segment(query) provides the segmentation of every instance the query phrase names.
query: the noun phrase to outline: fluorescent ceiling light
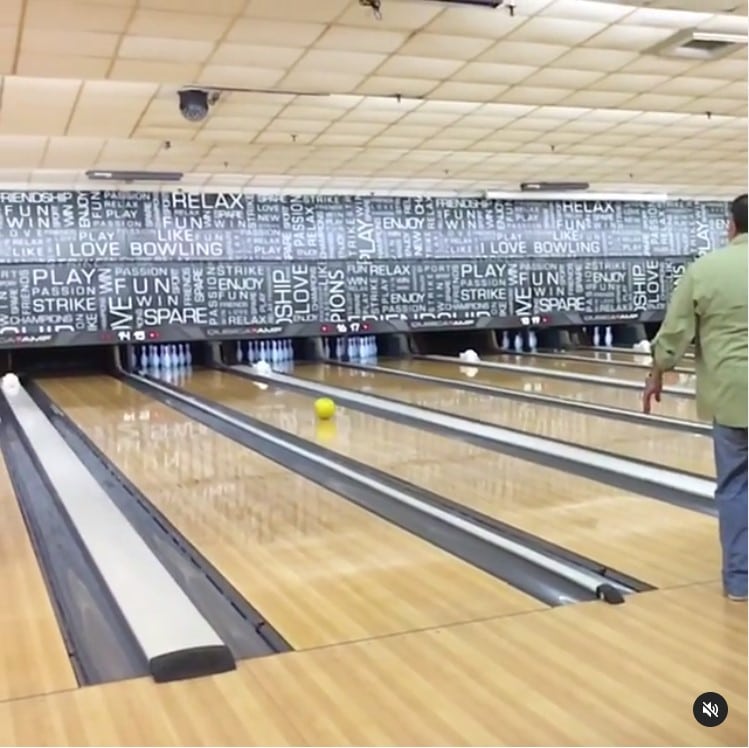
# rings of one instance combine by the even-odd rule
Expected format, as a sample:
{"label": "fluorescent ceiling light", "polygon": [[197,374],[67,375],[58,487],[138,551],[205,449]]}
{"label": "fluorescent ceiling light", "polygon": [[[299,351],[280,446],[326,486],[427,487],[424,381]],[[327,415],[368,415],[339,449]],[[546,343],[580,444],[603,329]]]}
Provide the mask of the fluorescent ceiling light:
{"label": "fluorescent ceiling light", "polygon": [[571,192],[567,191],[553,192],[516,192],[486,191],[483,196],[487,199],[510,200],[552,200],[575,201],[610,201],[661,202],[669,199],[668,194],[662,193],[593,192]]}
{"label": "fluorescent ceiling light", "polygon": [[86,172],[86,177],[92,180],[111,181],[124,181],[126,182],[139,181],[178,182],[184,177],[182,172],[139,171],[117,170],[90,170]]}

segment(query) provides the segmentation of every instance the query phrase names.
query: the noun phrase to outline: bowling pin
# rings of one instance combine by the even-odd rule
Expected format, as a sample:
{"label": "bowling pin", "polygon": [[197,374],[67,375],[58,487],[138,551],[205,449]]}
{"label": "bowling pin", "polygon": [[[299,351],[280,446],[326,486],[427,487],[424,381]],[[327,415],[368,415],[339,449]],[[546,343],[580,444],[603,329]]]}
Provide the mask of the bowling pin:
{"label": "bowling pin", "polygon": [[537,338],[535,332],[531,329],[528,334],[528,342],[529,348],[531,352],[536,352],[537,348]]}
{"label": "bowling pin", "polygon": [[600,345],[600,337],[599,328],[595,326],[593,336],[593,346],[595,347],[599,347]]}
{"label": "bowling pin", "polygon": [[514,340],[514,348],[517,353],[521,353],[523,350],[523,341],[522,337],[520,333],[516,333]]}
{"label": "bowling pin", "polygon": [[511,349],[511,345],[509,335],[507,331],[505,330],[502,335],[502,345],[501,343],[502,350],[508,351]]}
{"label": "bowling pin", "polygon": [[241,343],[241,341],[236,341],[235,352],[236,362],[240,365],[243,361],[243,353]]}
{"label": "bowling pin", "polygon": [[604,342],[606,347],[612,347],[613,341],[613,334],[611,326],[607,326],[605,332]]}

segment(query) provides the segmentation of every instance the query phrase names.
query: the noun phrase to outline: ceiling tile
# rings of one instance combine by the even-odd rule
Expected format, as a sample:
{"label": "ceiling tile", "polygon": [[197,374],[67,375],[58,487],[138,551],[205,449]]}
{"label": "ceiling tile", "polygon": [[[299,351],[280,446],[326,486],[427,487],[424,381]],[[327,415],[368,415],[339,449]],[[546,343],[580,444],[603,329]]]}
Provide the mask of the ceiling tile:
{"label": "ceiling tile", "polygon": [[[332,50],[314,49],[304,54],[297,64],[293,72],[307,74],[313,71],[317,72],[348,73],[365,75],[371,73],[383,63],[388,57],[384,54]],[[325,80],[318,80],[318,87],[325,88]]]}
{"label": "ceiling tile", "polygon": [[501,64],[481,62],[471,62],[462,67],[453,77],[454,80],[475,83],[502,85],[512,85],[524,80],[539,70],[539,68],[525,65]]}
{"label": "ceiling tile", "polygon": [[249,0],[244,14],[250,18],[271,19],[293,19],[301,21],[307,21],[325,23],[329,23],[336,19],[346,8],[349,4],[348,0],[308,0],[263,0]]}
{"label": "ceiling tile", "polygon": [[184,12],[171,12],[143,9],[138,9],[128,25],[128,34],[137,37],[160,37],[166,35],[171,39],[196,40],[217,40],[225,33],[231,24],[230,16],[211,14],[192,14]]}
{"label": "ceiling tile", "polygon": [[232,42],[274,46],[303,47],[313,43],[325,30],[325,24],[305,23],[294,21],[270,21],[242,18],[237,20],[227,33],[226,40]]}
{"label": "ceiling tile", "polygon": [[603,50],[587,48],[578,48],[572,50],[555,61],[555,65],[567,68],[602,71],[614,71],[633,61],[637,56],[637,52],[609,49]]}
{"label": "ceiling tile", "polygon": [[568,20],[555,18],[535,17],[520,26],[508,35],[508,40],[525,42],[548,43],[552,41],[556,44],[576,45],[581,43],[603,30],[606,25],[600,22],[591,22],[579,20]]}
{"label": "ceiling tile", "polygon": [[384,30],[373,28],[362,28],[339,26],[330,26],[315,42],[315,47],[321,49],[346,50],[353,50],[363,52],[390,53],[394,52],[400,48],[408,36],[406,32]]}
{"label": "ceiling tile", "polygon": [[446,59],[467,60],[477,56],[494,44],[491,39],[479,37],[472,37],[427,33],[416,33],[400,48],[399,54],[415,57]]}

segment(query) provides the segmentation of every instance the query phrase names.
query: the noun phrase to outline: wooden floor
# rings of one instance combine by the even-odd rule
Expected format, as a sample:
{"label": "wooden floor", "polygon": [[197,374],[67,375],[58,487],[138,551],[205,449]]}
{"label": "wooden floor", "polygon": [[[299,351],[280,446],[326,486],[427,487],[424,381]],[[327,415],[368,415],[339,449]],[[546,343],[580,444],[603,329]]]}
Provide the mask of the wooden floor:
{"label": "wooden floor", "polygon": [[[715,476],[711,437],[686,433],[665,432],[661,428],[618,421],[605,417],[534,403],[522,403],[423,381],[405,379],[396,375],[379,373],[367,377],[366,384],[369,394],[380,395],[474,419],[584,446],[613,452],[625,457],[644,460],[666,467],[693,472],[709,477]],[[317,365],[298,366],[294,374],[306,378],[322,380],[333,386],[355,387],[364,381],[359,371],[344,367]],[[431,372],[431,362],[415,362],[410,369],[420,373]],[[459,366],[453,366],[453,376],[460,376]],[[585,384],[579,383],[578,388],[583,389]]]}
{"label": "wooden floor", "polygon": [[295,648],[306,648],[542,608],[540,603],[492,577],[249,450],[106,376],[40,381],[46,392],[84,431],[102,451],[236,587]]}
{"label": "wooden floor", "polygon": [[[188,390],[309,439],[321,439],[328,448],[381,469],[461,503],[659,586],[717,580],[719,571],[716,521],[709,517],[462,442],[354,410],[340,408],[333,426],[319,433],[310,397],[274,388],[261,390],[245,379],[218,372],[204,372],[194,375],[184,386]],[[412,386],[411,380],[401,380],[406,394]],[[345,369],[349,376],[357,376],[356,370]]]}
{"label": "wooden floor", "polygon": [[[619,607],[593,603],[435,629],[246,662],[231,674],[159,686],[147,679],[0,703],[0,743],[7,745],[567,745],[737,746],[747,744],[747,606],[724,601],[716,584],[708,584],[643,594]],[[701,728],[692,717],[692,701],[703,691],[716,690],[726,698],[730,709],[726,720],[719,728]]]}
{"label": "wooden floor", "polygon": [[[479,384],[519,390],[556,397],[599,404],[641,412],[642,391],[631,389],[624,389],[541,376],[520,374],[516,372],[477,367],[462,367],[470,370],[473,375],[469,378],[457,365],[435,361],[412,361],[386,360],[383,365],[392,368],[402,368],[445,378],[451,377]],[[654,412],[660,415],[696,421],[697,417],[695,398],[668,394],[664,394],[661,404],[655,404]]]}
{"label": "wooden floor", "polygon": [[76,681],[58,624],[4,461],[0,455],[0,601],[0,701],[48,693],[75,687]]}
{"label": "wooden floor", "polygon": [[[233,673],[163,685],[144,679],[79,689],[68,666],[66,681],[33,670],[40,682],[0,693],[0,745],[747,745],[747,608],[720,595],[717,521],[702,515],[361,412],[340,408],[333,423],[321,424],[315,419],[310,397],[213,371],[197,373],[184,383],[185,388],[475,508],[663,588],[631,597],[620,607],[597,602],[551,609],[107,376],[42,381],[47,392],[151,501],[205,554],[299,651],[245,662]],[[730,704],[727,722],[715,729],[701,728],[691,716],[693,700],[708,689],[720,692]],[[331,370],[335,383],[395,396],[382,376]],[[444,387],[431,405],[469,415],[482,413],[478,401],[455,401],[455,391]],[[402,398],[421,402],[420,383],[398,379]],[[26,538],[18,510],[4,522],[9,537]],[[526,411],[525,430],[549,416]],[[19,608],[15,625],[34,619],[28,609]],[[29,590],[11,589],[5,594],[22,603]],[[3,629],[4,641],[24,636],[22,631]],[[61,653],[53,650],[44,652],[43,669]],[[27,562],[36,564],[27,544]]]}

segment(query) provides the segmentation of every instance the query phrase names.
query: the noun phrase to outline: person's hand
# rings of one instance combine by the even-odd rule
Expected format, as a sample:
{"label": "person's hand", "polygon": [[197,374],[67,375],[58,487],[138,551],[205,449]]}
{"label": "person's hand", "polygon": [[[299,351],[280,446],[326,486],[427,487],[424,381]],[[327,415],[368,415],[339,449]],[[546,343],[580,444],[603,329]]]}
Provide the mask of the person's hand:
{"label": "person's hand", "polygon": [[642,409],[645,414],[650,414],[652,407],[652,401],[654,397],[656,402],[660,403],[663,383],[661,372],[651,372],[646,379],[645,386],[642,398]]}

